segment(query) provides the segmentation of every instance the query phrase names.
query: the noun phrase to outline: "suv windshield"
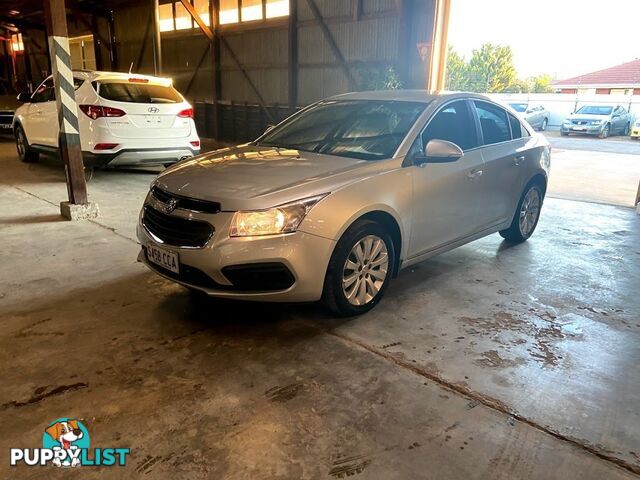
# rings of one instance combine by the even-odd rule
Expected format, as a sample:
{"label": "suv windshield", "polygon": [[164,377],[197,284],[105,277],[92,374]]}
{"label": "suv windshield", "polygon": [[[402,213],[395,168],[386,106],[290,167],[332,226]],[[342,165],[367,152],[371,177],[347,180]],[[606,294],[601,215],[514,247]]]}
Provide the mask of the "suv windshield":
{"label": "suv windshield", "polygon": [[612,111],[613,107],[607,106],[583,106],[575,112],[579,114],[598,115],[610,115]]}
{"label": "suv windshield", "polygon": [[181,95],[171,86],[167,86],[154,84],[132,83],[124,81],[112,81],[106,82],[100,81],[96,89],[100,97],[109,100],[122,102],[139,103],[178,103],[183,101]]}
{"label": "suv windshield", "polygon": [[392,156],[420,114],[424,111],[428,103],[393,101],[368,101],[324,101],[318,103],[269,132],[257,141],[256,145],[272,146],[347,157],[366,160],[375,160],[388,158]]}
{"label": "suv windshield", "polygon": [[527,104],[525,103],[511,103],[510,106],[517,112],[525,112],[527,108]]}

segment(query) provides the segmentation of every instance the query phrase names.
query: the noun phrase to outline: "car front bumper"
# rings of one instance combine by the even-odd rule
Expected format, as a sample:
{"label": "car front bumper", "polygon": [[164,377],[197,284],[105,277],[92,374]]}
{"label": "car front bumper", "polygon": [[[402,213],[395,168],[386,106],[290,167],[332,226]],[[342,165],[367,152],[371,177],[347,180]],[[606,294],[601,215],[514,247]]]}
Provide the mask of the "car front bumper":
{"label": "car front bumper", "polygon": [[199,154],[200,149],[194,149],[187,147],[179,148],[145,149],[125,149],[115,152],[108,152],[100,153],[83,151],[83,157],[85,166],[92,167],[148,166],[170,164]]}
{"label": "car front bumper", "polygon": [[561,127],[561,133],[571,133],[589,135],[597,135],[601,134],[604,128],[604,125],[567,125],[563,124]]}
{"label": "car front bumper", "polygon": [[[280,235],[232,238],[228,234],[233,212],[221,212],[214,214],[198,213],[177,209],[169,215],[185,219],[208,222],[213,228],[214,233],[204,246],[198,248],[173,246],[164,242],[149,230],[143,221],[142,212],[137,229],[137,236],[142,248],[137,259],[163,277],[188,287],[194,288],[214,297],[277,302],[308,302],[320,300],[322,294],[327,267],[336,242],[319,236],[299,231],[294,233]],[[178,255],[180,272],[176,274],[150,261],[146,253],[149,246],[155,246]],[[150,193],[144,204],[162,212],[164,205]],[[237,271],[242,271],[253,278],[253,282],[245,283]],[[283,285],[282,280],[288,273],[291,281]]]}

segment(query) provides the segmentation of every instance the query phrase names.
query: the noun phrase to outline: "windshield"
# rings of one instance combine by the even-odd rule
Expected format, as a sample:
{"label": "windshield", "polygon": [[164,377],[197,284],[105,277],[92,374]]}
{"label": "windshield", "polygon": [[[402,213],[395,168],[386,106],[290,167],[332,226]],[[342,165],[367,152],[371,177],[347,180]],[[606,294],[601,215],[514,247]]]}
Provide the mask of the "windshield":
{"label": "windshield", "polygon": [[258,140],[257,145],[273,146],[367,160],[390,159],[418,117],[426,107],[427,103],[392,101],[323,101],[315,105],[268,133]]}
{"label": "windshield", "polygon": [[181,95],[171,86],[158,85],[152,84],[130,83],[123,81],[98,82],[98,92],[101,97],[108,100],[123,102],[138,103],[178,103],[183,101]]}
{"label": "windshield", "polygon": [[511,103],[510,106],[517,112],[525,112],[527,108],[527,104],[525,103]]}
{"label": "windshield", "polygon": [[613,107],[607,106],[583,106],[575,112],[579,114],[598,115],[610,115],[612,111]]}

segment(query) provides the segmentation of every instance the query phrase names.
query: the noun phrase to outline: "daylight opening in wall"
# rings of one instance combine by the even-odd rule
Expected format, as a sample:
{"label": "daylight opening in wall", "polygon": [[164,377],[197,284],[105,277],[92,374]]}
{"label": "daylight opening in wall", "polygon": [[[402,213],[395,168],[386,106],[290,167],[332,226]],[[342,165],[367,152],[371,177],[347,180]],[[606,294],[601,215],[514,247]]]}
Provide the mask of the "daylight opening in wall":
{"label": "daylight opening in wall", "polygon": [[24,47],[23,42],[22,35],[23,34],[20,33],[16,34],[12,34],[11,37],[11,47],[13,52],[20,52],[24,51]]}

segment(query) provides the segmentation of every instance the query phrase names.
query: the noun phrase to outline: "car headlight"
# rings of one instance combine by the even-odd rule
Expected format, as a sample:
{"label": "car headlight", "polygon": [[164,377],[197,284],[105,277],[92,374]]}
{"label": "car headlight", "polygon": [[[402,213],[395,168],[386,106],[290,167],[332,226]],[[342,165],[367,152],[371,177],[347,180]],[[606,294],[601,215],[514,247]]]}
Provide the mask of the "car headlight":
{"label": "car headlight", "polygon": [[230,232],[230,237],[261,236],[295,232],[302,221],[310,210],[315,205],[328,194],[324,194],[307,198],[275,207],[267,210],[249,211],[239,211],[235,213],[231,223]]}
{"label": "car headlight", "polygon": [[604,122],[601,120],[592,120],[594,121],[590,121],[590,125],[600,125]]}
{"label": "car headlight", "polygon": [[571,119],[564,119],[563,122],[563,124],[571,124]]}

